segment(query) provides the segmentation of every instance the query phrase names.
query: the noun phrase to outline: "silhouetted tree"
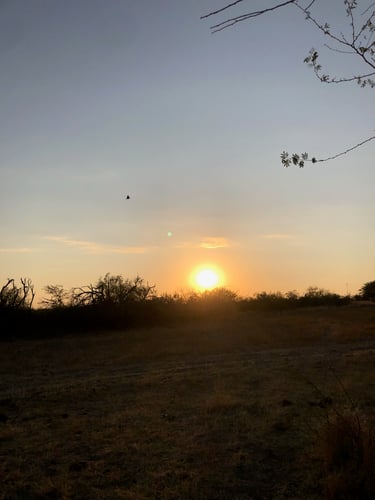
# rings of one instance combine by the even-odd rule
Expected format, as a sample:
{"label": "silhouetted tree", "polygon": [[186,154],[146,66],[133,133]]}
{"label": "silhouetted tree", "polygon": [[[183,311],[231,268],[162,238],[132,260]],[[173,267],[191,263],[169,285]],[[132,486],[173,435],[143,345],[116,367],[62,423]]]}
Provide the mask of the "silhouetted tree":
{"label": "silhouetted tree", "polygon": [[154,294],[155,286],[147,284],[141,277],[137,276],[133,279],[124,279],[121,275],[113,276],[108,273],[103,277],[99,279],[96,284],[87,286],[74,288],[72,292],[72,304],[81,306],[84,305],[93,305],[98,304],[105,305],[120,305],[131,301],[136,302],[142,302],[149,298]]}
{"label": "silhouetted tree", "polygon": [[34,286],[29,278],[20,278],[21,285],[17,286],[13,278],[7,280],[0,290],[0,309],[11,309],[16,310],[27,309],[31,309],[33,302],[35,297]]}
{"label": "silhouetted tree", "polygon": [[[375,42],[373,38],[375,30],[375,2],[361,2],[357,0],[342,0],[348,21],[347,32],[342,31],[334,31],[328,23],[320,21],[313,14],[311,10],[316,0],[288,0],[279,2],[270,7],[252,11],[229,17],[212,25],[210,30],[214,33],[223,30],[241,22],[270,13],[282,8],[294,8],[299,10],[306,20],[314,25],[316,29],[326,37],[330,44],[324,44],[328,49],[337,53],[355,55],[364,67],[363,71],[355,75],[332,76],[328,73],[323,72],[323,68],[320,62],[320,54],[315,48],[311,48],[304,62],[310,66],[319,80],[324,83],[344,83],[355,82],[362,87],[375,87]],[[284,151],[281,155],[282,165],[286,167],[293,165],[303,167],[307,161],[314,163],[327,161],[335,159],[375,139],[374,135],[341,152],[318,160],[315,156],[310,159],[307,153],[289,153]],[[245,0],[236,0],[201,17],[201,19],[216,17],[242,3]],[[358,12],[360,2],[362,5],[361,12]]]}
{"label": "silhouetted tree", "polygon": [[337,294],[331,292],[324,289],[313,286],[310,286],[306,291],[304,295],[299,298],[299,302],[303,305],[310,306],[315,306],[326,305],[324,306],[333,305],[339,305],[347,302],[347,299],[341,297]]}
{"label": "silhouetted tree", "polygon": [[41,304],[48,308],[55,308],[64,307],[67,303],[69,299],[69,292],[64,289],[62,285],[48,285],[44,287],[44,291],[50,296],[42,299]]}
{"label": "silhouetted tree", "polygon": [[360,291],[360,295],[363,300],[375,300],[375,281],[365,283],[361,288]]}

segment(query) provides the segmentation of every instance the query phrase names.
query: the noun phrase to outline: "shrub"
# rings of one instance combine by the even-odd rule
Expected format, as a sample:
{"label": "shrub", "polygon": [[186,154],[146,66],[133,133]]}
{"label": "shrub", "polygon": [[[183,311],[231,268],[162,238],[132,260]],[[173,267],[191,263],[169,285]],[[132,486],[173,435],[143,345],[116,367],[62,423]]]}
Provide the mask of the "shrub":
{"label": "shrub", "polygon": [[375,300],[375,281],[365,283],[361,288],[360,291],[360,297],[364,300]]}

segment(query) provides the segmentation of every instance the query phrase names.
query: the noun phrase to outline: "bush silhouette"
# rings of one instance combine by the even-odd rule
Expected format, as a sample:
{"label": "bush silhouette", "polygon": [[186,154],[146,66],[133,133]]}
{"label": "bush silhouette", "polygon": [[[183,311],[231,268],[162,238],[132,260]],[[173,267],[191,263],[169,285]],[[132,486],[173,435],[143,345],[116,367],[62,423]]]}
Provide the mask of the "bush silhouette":
{"label": "bush silhouette", "polygon": [[375,281],[365,283],[361,288],[360,291],[360,297],[364,300],[370,300],[374,301],[375,299]]}

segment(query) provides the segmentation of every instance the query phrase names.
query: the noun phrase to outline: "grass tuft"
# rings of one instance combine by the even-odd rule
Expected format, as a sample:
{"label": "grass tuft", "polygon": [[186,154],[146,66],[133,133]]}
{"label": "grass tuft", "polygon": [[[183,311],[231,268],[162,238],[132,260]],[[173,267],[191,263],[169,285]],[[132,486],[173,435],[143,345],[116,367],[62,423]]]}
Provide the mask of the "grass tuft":
{"label": "grass tuft", "polygon": [[326,498],[331,500],[361,498],[365,500],[375,498],[375,433],[367,421],[356,412],[352,410],[345,413],[333,412],[328,418],[321,435],[320,450],[324,465],[324,476],[323,485]]}

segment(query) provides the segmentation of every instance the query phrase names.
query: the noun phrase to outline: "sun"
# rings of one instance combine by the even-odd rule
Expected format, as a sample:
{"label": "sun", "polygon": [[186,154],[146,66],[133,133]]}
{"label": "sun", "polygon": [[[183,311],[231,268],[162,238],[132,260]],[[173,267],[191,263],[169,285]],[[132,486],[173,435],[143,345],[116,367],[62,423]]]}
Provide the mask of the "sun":
{"label": "sun", "polygon": [[220,282],[220,277],[219,272],[212,268],[200,268],[194,275],[194,281],[197,287],[201,290],[210,290],[218,286]]}

